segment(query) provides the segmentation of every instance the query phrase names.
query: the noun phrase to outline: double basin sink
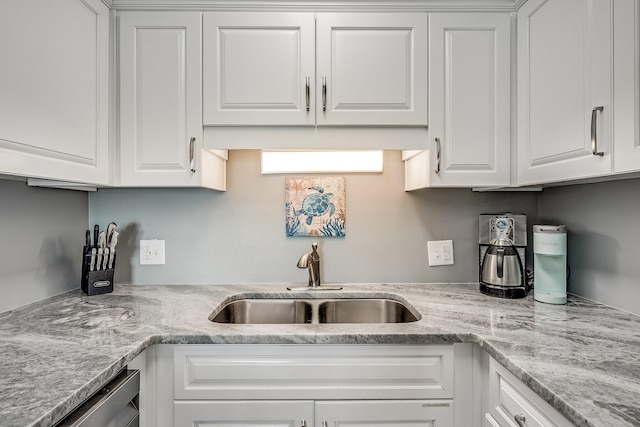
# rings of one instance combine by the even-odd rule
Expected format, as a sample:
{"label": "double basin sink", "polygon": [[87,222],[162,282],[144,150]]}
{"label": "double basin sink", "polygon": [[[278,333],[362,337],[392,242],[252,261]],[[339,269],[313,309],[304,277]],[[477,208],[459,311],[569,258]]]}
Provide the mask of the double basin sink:
{"label": "double basin sink", "polygon": [[418,313],[411,310],[401,302],[383,298],[313,299],[262,299],[246,298],[229,302],[220,309],[213,312],[209,320],[218,323],[245,324],[302,324],[357,323],[405,323],[417,321],[421,317]]}

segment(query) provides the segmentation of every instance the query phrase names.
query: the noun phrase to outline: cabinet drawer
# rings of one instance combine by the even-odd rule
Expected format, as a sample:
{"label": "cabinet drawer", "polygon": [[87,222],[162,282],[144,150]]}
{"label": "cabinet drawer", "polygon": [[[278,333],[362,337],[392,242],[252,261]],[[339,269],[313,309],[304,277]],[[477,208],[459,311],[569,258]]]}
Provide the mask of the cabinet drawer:
{"label": "cabinet drawer", "polygon": [[215,345],[199,346],[176,346],[174,353],[174,385],[175,399],[366,399],[390,398],[401,399],[453,398],[453,346],[408,346],[364,345],[360,346],[320,345]]}
{"label": "cabinet drawer", "polygon": [[495,360],[491,358],[490,365],[490,412],[496,422],[503,427],[519,427],[515,419],[517,415],[521,420],[521,425],[528,427],[569,427],[573,425],[548,404],[522,383]]}

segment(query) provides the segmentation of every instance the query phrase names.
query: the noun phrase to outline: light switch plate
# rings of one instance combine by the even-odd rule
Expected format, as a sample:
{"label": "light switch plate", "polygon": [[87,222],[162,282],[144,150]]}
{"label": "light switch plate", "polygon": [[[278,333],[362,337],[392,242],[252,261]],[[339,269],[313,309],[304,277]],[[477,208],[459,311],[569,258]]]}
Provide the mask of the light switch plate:
{"label": "light switch plate", "polygon": [[453,248],[453,244],[452,240],[444,240],[440,241],[428,241],[428,250],[429,266],[433,266],[450,265],[454,264]]}
{"label": "light switch plate", "polygon": [[165,264],[165,240],[153,239],[155,240],[140,240],[140,265],[154,265]]}

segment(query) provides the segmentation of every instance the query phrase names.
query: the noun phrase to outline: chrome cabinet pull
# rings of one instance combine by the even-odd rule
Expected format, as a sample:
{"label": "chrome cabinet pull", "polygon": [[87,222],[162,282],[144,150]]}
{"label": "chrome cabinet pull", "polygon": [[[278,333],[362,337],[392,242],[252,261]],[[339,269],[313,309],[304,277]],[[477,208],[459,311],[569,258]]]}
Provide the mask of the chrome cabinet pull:
{"label": "chrome cabinet pull", "polygon": [[326,421],[322,421],[322,427],[328,427],[328,422]]}
{"label": "chrome cabinet pull", "polygon": [[191,172],[196,172],[195,165],[195,155],[194,157],[195,151],[195,137],[191,137],[190,139],[189,148],[190,168]]}
{"label": "chrome cabinet pull", "polygon": [[[306,86],[305,90],[306,102],[306,111],[309,112],[310,110],[310,76],[306,76]],[[305,427],[307,426],[302,426]]]}
{"label": "chrome cabinet pull", "polygon": [[301,427],[307,427],[306,420],[302,420],[301,423]]}
{"label": "chrome cabinet pull", "polygon": [[441,163],[441,145],[440,138],[436,137],[435,140],[437,146],[436,157],[436,166],[435,173],[438,174],[440,173]]}
{"label": "chrome cabinet pull", "polygon": [[323,112],[326,112],[327,103],[326,99],[327,91],[326,78],[324,75],[322,78],[322,98]]}
{"label": "chrome cabinet pull", "polygon": [[526,417],[523,415],[515,415],[514,418],[515,422],[517,423],[519,427],[526,427],[525,421],[526,423]]}
{"label": "chrome cabinet pull", "polygon": [[604,152],[598,151],[597,142],[597,111],[603,112],[603,106],[597,106],[592,109],[591,124],[591,142],[592,154],[596,156],[603,156]]}

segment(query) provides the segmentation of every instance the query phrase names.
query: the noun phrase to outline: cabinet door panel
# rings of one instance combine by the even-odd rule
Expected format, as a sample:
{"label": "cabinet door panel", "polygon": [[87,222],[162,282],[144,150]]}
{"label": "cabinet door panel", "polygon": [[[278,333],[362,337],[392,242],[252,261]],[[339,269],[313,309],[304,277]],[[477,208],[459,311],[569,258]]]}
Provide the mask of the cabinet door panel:
{"label": "cabinet door panel", "polygon": [[0,173],[102,184],[108,183],[108,83],[109,17],[108,8],[98,0],[49,2],[41,0],[10,0],[0,2],[0,56],[2,60],[0,71]]}
{"label": "cabinet door panel", "polygon": [[380,427],[436,427],[453,425],[453,401],[411,401],[390,400],[386,401],[316,401],[315,426],[353,427],[366,425]]}
{"label": "cabinet door panel", "polygon": [[[315,75],[314,16],[308,13],[205,13],[204,18],[203,66],[204,70],[204,125],[227,125],[238,124],[261,125],[285,125],[314,124],[315,118],[311,106],[315,95],[312,87]],[[307,80],[309,84],[309,108],[307,112]]]}
{"label": "cabinet door panel", "polygon": [[[611,1],[573,0],[559,2],[536,0],[525,3],[518,15],[518,103],[518,184],[539,183],[601,175],[611,172]],[[605,153],[600,157],[593,154],[591,133],[593,108],[601,105],[604,109],[593,116],[596,123],[598,151]]]}
{"label": "cabinet door panel", "polygon": [[427,37],[427,15],[422,13],[408,14],[338,14],[324,13],[317,16],[317,69],[316,86],[319,93],[316,98],[317,124],[408,125],[426,125],[427,71],[426,67]]}
{"label": "cabinet door panel", "polygon": [[[122,185],[162,186],[199,185],[201,176],[200,169],[196,167],[196,172],[191,171],[191,138],[195,138],[194,156],[198,156],[198,147],[202,147],[200,45],[201,26],[199,13],[139,13],[123,13],[120,19],[120,153]],[[195,159],[194,164],[199,163],[200,159]]]}
{"label": "cabinet door panel", "polygon": [[[436,186],[490,186],[509,185],[510,181],[510,19],[508,14],[432,14],[430,18],[430,86],[429,131],[431,143],[431,185]],[[440,150],[440,161],[436,154]]]}
{"label": "cabinet door panel", "polygon": [[298,427],[302,425],[312,426],[313,414],[313,401],[176,401],[174,407],[174,427],[181,427]]}
{"label": "cabinet door panel", "polygon": [[614,32],[614,63],[614,99],[615,103],[614,132],[615,143],[614,152],[614,172],[627,172],[640,170],[640,6],[637,0],[622,0],[616,2],[614,6]]}

